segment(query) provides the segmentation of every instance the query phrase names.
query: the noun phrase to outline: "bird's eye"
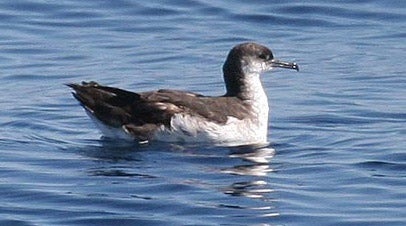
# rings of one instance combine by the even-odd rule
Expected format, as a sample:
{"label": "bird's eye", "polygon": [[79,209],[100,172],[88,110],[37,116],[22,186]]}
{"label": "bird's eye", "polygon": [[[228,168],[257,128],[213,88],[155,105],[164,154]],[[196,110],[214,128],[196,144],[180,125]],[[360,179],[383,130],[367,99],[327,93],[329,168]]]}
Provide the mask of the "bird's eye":
{"label": "bird's eye", "polygon": [[266,54],[261,54],[257,57],[261,58],[259,59],[268,60],[269,58],[270,57]]}

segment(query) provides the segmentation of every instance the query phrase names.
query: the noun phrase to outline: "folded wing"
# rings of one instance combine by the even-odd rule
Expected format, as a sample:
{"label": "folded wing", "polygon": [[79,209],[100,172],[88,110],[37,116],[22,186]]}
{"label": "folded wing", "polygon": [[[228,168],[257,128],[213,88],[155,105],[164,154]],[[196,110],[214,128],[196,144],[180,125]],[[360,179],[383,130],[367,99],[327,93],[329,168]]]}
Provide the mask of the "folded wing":
{"label": "folded wing", "polygon": [[73,95],[81,104],[85,109],[103,123],[111,127],[121,127],[128,133],[139,139],[148,139],[158,127],[164,126],[170,129],[171,118],[176,114],[187,114],[205,119],[220,124],[225,124],[229,116],[241,119],[249,115],[249,106],[236,97],[209,97],[189,92],[173,90],[162,90],[136,93],[116,88],[100,85],[94,82],[82,82],[82,84],[68,84],[68,86],[74,89]]}

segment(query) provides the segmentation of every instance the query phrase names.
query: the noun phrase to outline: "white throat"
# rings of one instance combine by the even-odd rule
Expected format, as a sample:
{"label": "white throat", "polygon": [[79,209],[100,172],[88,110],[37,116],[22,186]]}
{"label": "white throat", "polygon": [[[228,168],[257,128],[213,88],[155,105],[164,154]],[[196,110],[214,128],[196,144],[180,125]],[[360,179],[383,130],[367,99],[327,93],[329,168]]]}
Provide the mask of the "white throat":
{"label": "white throat", "polygon": [[254,118],[252,123],[258,125],[258,133],[262,135],[264,140],[266,140],[268,128],[268,118],[269,110],[268,99],[264,89],[260,80],[260,73],[251,73],[245,75],[245,90],[247,99],[246,101],[251,105],[252,109],[253,118]]}

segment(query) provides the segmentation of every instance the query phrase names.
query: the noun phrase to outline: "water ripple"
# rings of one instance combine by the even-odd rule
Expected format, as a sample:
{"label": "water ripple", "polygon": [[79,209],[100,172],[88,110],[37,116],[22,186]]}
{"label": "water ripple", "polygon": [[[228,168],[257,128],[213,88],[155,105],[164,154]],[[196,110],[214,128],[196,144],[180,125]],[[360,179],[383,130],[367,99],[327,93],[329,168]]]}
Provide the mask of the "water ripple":
{"label": "water ripple", "polygon": [[[62,1],[21,0],[0,2],[0,72],[2,113],[0,117],[0,195],[0,225],[185,225],[284,225],[288,224],[355,225],[404,225],[405,144],[405,125],[404,58],[405,18],[403,2],[374,0],[329,2],[317,1],[200,1],[157,1],[139,2],[123,0],[81,1],[74,0]],[[271,105],[269,132],[270,145],[265,147],[238,147],[230,148],[194,145],[156,143],[140,146],[103,139],[64,84],[89,80],[138,91],[170,87],[217,95],[224,93],[221,68],[228,50],[237,42],[256,41],[271,47],[277,58],[299,62],[303,70],[296,74],[281,70],[262,77]]]}

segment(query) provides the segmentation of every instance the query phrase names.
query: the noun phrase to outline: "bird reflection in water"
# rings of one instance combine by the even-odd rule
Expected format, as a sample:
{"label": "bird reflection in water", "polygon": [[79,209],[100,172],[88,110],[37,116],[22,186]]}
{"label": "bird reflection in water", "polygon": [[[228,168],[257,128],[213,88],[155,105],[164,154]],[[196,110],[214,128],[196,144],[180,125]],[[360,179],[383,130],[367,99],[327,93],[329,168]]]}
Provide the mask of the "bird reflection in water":
{"label": "bird reflection in water", "polygon": [[[142,185],[152,179],[163,184],[189,186],[198,190],[203,189],[216,190],[233,197],[240,197],[240,199],[223,199],[207,201],[208,206],[216,206],[222,209],[240,209],[244,211],[238,214],[242,216],[269,217],[280,216],[276,210],[270,195],[273,191],[269,184],[269,175],[273,170],[270,163],[275,154],[275,150],[268,146],[244,146],[223,148],[217,147],[201,149],[192,146],[159,144],[149,145],[142,148],[126,147],[121,148],[107,143],[98,148],[83,151],[87,156],[94,160],[96,164],[89,169],[90,176],[133,177],[146,179],[139,181]],[[195,196],[191,193],[192,198],[204,201],[206,197]],[[219,174],[228,175],[224,180],[218,178]],[[174,167],[168,170],[167,165],[178,166],[182,167]],[[148,191],[150,200],[155,195]],[[165,189],[161,185],[160,190]]]}
{"label": "bird reflection in water", "polygon": [[[230,186],[223,188],[223,192],[233,196],[246,197],[252,199],[266,201],[264,202],[270,204],[271,200],[268,195],[273,192],[273,189],[269,188],[267,177],[269,173],[273,171],[270,165],[270,160],[275,156],[275,150],[268,146],[242,146],[244,147],[232,148],[232,149],[229,155],[230,158],[238,158],[243,160],[243,164],[234,166],[230,168],[222,169],[221,172],[232,175],[244,176],[238,179],[247,179],[242,181],[233,183]],[[261,210],[266,211],[260,215],[268,217],[280,215],[276,212],[269,212],[269,210],[273,208],[269,205],[264,206],[250,206],[249,209],[254,210]]]}

